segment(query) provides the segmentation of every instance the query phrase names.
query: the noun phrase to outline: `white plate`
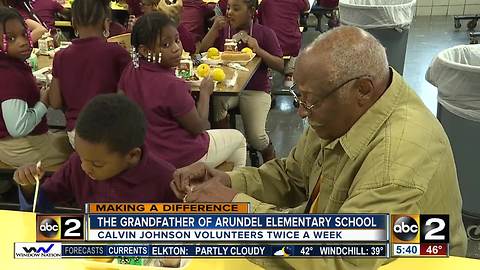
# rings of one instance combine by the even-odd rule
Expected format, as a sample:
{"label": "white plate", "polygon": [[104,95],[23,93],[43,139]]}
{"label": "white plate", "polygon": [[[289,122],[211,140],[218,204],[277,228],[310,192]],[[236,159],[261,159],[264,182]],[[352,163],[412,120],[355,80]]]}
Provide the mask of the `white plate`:
{"label": "white plate", "polygon": [[199,80],[191,81],[183,79],[189,84],[190,84],[191,87],[197,87],[197,89],[200,85],[203,79],[202,77],[198,76],[196,69],[196,67],[194,67],[194,71],[193,71],[196,77],[200,79]]}
{"label": "white plate", "polygon": [[201,79],[194,81],[190,81],[184,80],[191,85],[193,87],[199,87],[201,83],[203,80],[203,78],[199,78]]}
{"label": "white plate", "polygon": [[34,77],[39,81],[44,82],[42,83],[47,83],[47,80],[45,76],[47,74],[49,81],[51,81],[53,77],[51,72],[52,68],[53,67],[45,67],[41,69],[34,72],[33,73]]}
{"label": "white plate", "polygon": [[211,59],[207,57],[207,53],[201,53],[202,56],[201,61],[203,63],[210,65],[218,65],[223,62],[222,61],[221,59],[216,59],[218,60]]}

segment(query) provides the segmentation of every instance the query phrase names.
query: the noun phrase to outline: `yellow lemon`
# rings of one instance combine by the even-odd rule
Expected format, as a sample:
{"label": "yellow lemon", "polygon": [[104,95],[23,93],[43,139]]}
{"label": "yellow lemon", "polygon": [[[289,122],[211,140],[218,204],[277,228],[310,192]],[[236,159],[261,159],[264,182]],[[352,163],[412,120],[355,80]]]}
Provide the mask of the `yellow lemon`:
{"label": "yellow lemon", "polygon": [[250,57],[251,58],[253,54],[253,53],[252,49],[251,49],[247,47],[245,48],[244,48],[240,51],[243,53],[247,53]]}
{"label": "yellow lemon", "polygon": [[224,81],[226,76],[224,71],[220,68],[214,68],[211,74],[213,80],[219,82],[220,82]]}
{"label": "yellow lemon", "polygon": [[208,64],[202,64],[198,66],[196,70],[197,71],[197,75],[200,77],[207,77],[210,73],[210,68]]}
{"label": "yellow lemon", "polygon": [[214,47],[212,47],[208,49],[207,53],[207,57],[213,59],[218,59],[219,56],[220,58],[220,53],[218,49]]}

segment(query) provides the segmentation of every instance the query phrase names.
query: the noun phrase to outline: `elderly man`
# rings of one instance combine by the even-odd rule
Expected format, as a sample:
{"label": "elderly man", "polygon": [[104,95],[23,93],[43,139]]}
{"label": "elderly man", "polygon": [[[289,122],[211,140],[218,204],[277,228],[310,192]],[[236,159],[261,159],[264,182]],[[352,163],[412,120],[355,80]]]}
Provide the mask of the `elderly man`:
{"label": "elderly man", "polygon": [[[243,168],[228,174],[216,171],[199,164],[178,170],[171,185],[178,197],[183,197],[188,201],[218,201],[250,202],[255,213],[369,213],[427,214],[441,213],[450,215],[450,255],[465,256],[467,240],[461,217],[461,199],[452,152],[447,137],[439,123],[397,72],[389,68],[384,48],[375,38],[363,30],[352,27],[339,27],[322,35],[301,53],[297,61],[294,77],[300,93],[298,114],[307,119],[310,125],[286,159],[273,160],[258,168]],[[287,260],[276,260],[264,265],[268,270],[275,264],[282,264],[281,268],[312,269],[373,269],[387,262],[383,260],[366,259],[291,259]]]}

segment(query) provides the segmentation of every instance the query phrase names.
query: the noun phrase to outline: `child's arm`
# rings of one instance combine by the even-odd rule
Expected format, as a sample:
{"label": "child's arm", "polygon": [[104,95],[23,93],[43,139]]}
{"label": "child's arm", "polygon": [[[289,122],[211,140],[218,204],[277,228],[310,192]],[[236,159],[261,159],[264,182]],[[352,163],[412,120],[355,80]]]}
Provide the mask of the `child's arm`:
{"label": "child's arm", "polygon": [[49,98],[50,106],[55,109],[63,109],[63,99],[60,91],[58,79],[54,77],[53,77],[52,81],[51,81],[49,93]]}
{"label": "child's arm", "polygon": [[211,77],[208,77],[203,79],[201,83],[200,88],[199,100],[197,104],[197,110],[199,114],[200,118],[208,123],[208,125],[207,130],[209,127],[209,123],[208,119],[209,113],[209,109],[210,97],[213,92],[214,88],[214,86],[213,81]]}
{"label": "child's arm", "polygon": [[48,30],[39,23],[31,19],[26,19],[25,22],[28,28],[31,32],[30,34],[32,39],[33,43],[35,43],[41,38],[44,33],[48,32]]}
{"label": "child's arm", "polygon": [[199,100],[195,109],[195,107],[189,112],[177,118],[177,119],[183,127],[193,135],[198,135],[202,133],[206,130],[210,128],[210,124],[208,118],[209,114],[209,110],[210,96],[212,94],[214,87],[213,80],[209,77],[203,79],[200,88]]}
{"label": "child's arm", "polygon": [[[35,177],[36,175],[40,179],[43,177],[44,173],[43,169],[37,167],[36,164],[31,164],[20,167],[16,170],[14,174],[14,181],[17,182],[19,189],[19,196],[20,210],[26,210],[30,211],[33,206],[34,194],[36,182]],[[45,212],[52,208],[51,204],[40,187],[37,199],[37,206],[36,210],[39,212]]]}
{"label": "child's arm", "polygon": [[30,134],[41,121],[44,116],[47,112],[47,108],[49,104],[48,99],[48,89],[42,88],[40,95],[40,101],[35,104],[33,108],[29,108],[27,102],[21,99],[10,99],[6,100],[1,103],[2,113],[7,130],[12,137],[22,137]]}
{"label": "child's arm", "polygon": [[217,16],[212,27],[210,29],[201,42],[199,46],[199,52],[203,52],[207,51],[210,47],[212,47],[219,36],[221,30],[222,32],[227,23],[226,17],[222,16]]}
{"label": "child's arm", "polygon": [[[248,37],[247,45],[260,57],[261,57],[263,62],[269,67],[275,70],[283,73],[284,69],[284,63],[282,57],[277,56],[270,53],[259,46],[258,42],[255,38],[251,37]],[[275,40],[277,44],[278,42],[275,37]]]}
{"label": "child's arm", "polygon": [[[71,178],[73,177],[72,160],[79,157],[75,154],[72,154],[62,167],[50,177],[42,181],[39,190],[39,194],[37,199],[37,203],[39,211],[45,207],[50,208],[52,203],[71,201],[74,197],[73,192],[73,188],[71,182]],[[14,180],[19,186],[19,198],[22,203],[24,209],[31,207],[33,199],[36,181],[34,176],[38,176],[41,180],[45,172],[40,167],[38,170],[35,164],[23,166],[15,170]]]}

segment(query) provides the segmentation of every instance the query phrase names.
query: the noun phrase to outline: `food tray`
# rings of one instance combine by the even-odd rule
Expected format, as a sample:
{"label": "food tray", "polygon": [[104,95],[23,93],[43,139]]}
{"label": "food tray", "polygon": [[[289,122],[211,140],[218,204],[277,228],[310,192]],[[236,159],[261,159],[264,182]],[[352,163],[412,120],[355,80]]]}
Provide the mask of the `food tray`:
{"label": "food tray", "polygon": [[[223,63],[227,64],[228,63],[238,63],[242,65],[246,65],[255,58],[256,54],[254,53],[253,53],[251,58],[247,60],[241,61],[227,61],[219,59],[217,60],[207,58],[207,54],[205,53],[200,54],[202,55],[201,61],[206,64],[211,65],[218,65]],[[220,54],[222,54],[221,52]]]}

